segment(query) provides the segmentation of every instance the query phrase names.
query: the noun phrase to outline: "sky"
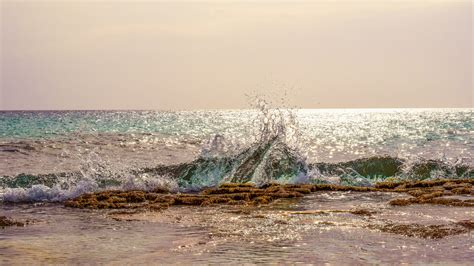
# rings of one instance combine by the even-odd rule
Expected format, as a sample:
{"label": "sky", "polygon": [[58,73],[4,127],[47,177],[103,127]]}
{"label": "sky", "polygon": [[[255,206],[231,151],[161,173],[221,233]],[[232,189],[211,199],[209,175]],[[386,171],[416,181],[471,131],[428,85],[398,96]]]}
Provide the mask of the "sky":
{"label": "sky", "polygon": [[176,110],[249,108],[249,96],[261,95],[270,100],[284,98],[284,105],[303,108],[385,108],[408,107],[474,107],[472,36],[473,32],[472,1],[397,0],[349,1],[218,1],[212,2],[190,1],[86,1],[0,0],[1,19],[0,110],[105,109],[143,109]]}

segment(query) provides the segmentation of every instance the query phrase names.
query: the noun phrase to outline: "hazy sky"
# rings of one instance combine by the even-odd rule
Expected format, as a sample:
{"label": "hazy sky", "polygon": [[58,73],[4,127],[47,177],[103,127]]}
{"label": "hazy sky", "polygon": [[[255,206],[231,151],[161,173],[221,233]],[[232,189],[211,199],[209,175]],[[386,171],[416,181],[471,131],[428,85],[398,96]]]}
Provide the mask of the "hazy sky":
{"label": "hazy sky", "polygon": [[248,107],[246,94],[262,94],[268,97],[281,97],[286,89],[288,104],[304,108],[353,107],[474,107],[473,90],[472,17],[473,7],[471,1],[381,1],[327,1],[285,2],[267,1],[241,2],[219,1],[214,2],[150,1],[139,3],[135,1],[37,1],[1,0],[1,70],[0,109],[203,109]]}

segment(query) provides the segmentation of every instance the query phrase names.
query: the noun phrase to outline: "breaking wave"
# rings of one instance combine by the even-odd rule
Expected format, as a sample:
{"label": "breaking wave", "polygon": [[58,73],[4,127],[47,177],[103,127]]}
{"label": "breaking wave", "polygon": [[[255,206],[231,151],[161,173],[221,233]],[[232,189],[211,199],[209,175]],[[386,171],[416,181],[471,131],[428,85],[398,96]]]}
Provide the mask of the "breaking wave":
{"label": "breaking wave", "polygon": [[162,165],[151,168],[146,168],[133,170],[119,174],[108,171],[89,173],[79,172],[38,175],[21,174],[16,176],[5,176],[0,179],[0,187],[3,191],[2,200],[6,202],[62,201],[85,193],[109,189],[136,190],[150,190],[160,187],[175,191],[196,191],[228,182],[251,182],[261,185],[271,182],[284,183],[325,183],[364,186],[371,186],[376,182],[388,179],[413,180],[419,180],[441,178],[474,178],[474,169],[465,165],[452,165],[439,161],[428,160],[415,163],[409,163],[403,159],[391,157],[373,157],[338,163],[326,163],[306,164],[289,150],[274,143],[266,143],[258,147],[250,148],[233,157],[221,157],[205,158],[201,157],[192,162],[175,165]]}

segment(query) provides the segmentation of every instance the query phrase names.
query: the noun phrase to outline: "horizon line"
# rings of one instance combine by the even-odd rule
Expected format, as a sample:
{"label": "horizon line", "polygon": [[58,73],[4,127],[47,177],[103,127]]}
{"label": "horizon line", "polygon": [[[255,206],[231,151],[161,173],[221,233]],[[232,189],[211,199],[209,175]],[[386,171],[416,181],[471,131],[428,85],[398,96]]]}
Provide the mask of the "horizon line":
{"label": "horizon line", "polygon": [[[260,110],[257,108],[214,108],[210,109],[179,109],[175,110],[169,109],[0,109],[0,112],[44,112],[67,111],[147,111],[170,112],[182,112],[205,111],[228,111],[251,110]],[[387,110],[420,109],[474,109],[472,105],[471,107],[337,107],[315,108],[306,108],[284,107],[273,107],[268,109],[281,109],[304,110]]]}

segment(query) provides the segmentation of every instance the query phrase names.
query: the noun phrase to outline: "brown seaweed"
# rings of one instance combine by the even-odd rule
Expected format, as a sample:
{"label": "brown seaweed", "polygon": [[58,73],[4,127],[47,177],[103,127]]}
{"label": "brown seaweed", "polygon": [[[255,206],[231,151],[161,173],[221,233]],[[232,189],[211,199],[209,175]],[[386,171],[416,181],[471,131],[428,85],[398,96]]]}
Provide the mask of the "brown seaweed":
{"label": "brown seaweed", "polygon": [[21,227],[25,226],[26,223],[28,223],[28,220],[27,222],[23,222],[15,220],[12,219],[5,216],[0,216],[0,227],[3,228],[11,226],[21,226]]}
{"label": "brown seaweed", "polygon": [[281,184],[271,183],[258,187],[251,183],[229,183],[223,184],[218,187],[205,189],[199,193],[190,194],[180,193],[172,193],[168,190],[159,188],[152,191],[121,191],[115,190],[92,193],[82,195],[65,203],[66,207],[101,209],[133,209],[140,208],[152,210],[161,210],[173,205],[205,206],[218,204],[239,205],[251,205],[268,204],[278,199],[293,198],[299,198],[307,194],[320,191],[385,192],[406,193],[412,197],[391,200],[389,204],[393,206],[404,206],[412,204],[431,204],[466,207],[474,207],[474,202],[470,199],[463,199],[444,197],[451,195],[472,195],[474,179],[438,179],[427,181],[392,182],[379,182],[373,187],[346,186],[330,184]]}

